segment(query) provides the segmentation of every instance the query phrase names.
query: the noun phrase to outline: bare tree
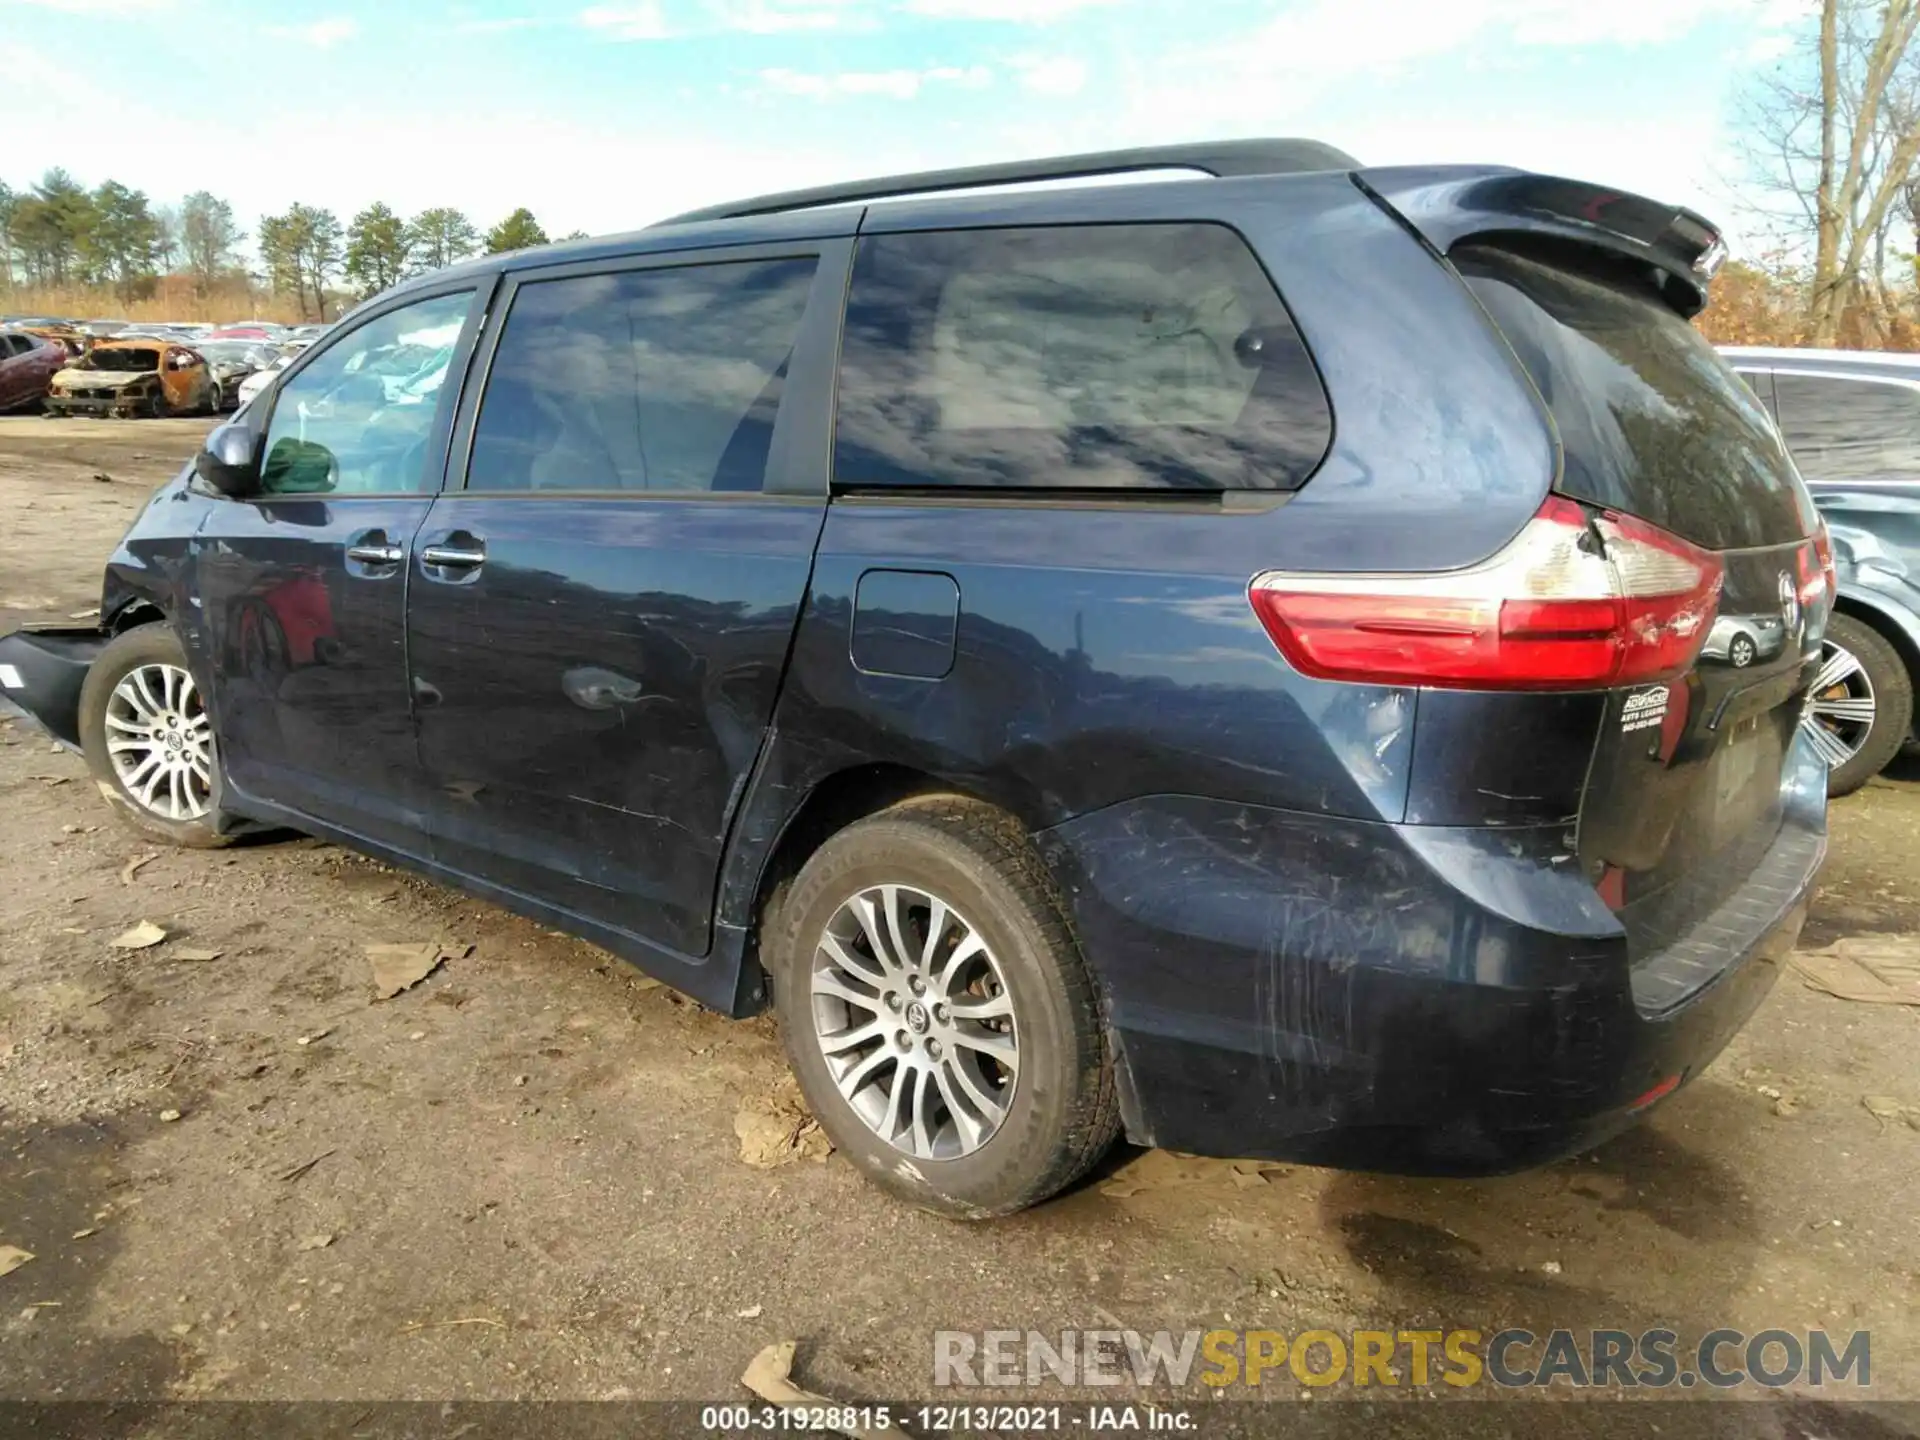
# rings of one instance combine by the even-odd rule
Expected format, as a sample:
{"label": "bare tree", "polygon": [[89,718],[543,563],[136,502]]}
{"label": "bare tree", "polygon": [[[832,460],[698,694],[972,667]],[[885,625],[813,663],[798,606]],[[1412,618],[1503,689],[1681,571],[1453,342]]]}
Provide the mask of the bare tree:
{"label": "bare tree", "polygon": [[1807,299],[1807,335],[1813,345],[1833,344],[1850,309],[1864,308],[1884,331],[1885,305],[1884,271],[1892,230],[1905,225],[1913,210],[1910,194],[1920,156],[1920,57],[1913,44],[1920,21],[1920,0],[1821,0],[1818,23],[1776,71],[1755,83],[1741,114],[1742,147],[1777,240],[1813,254]]}

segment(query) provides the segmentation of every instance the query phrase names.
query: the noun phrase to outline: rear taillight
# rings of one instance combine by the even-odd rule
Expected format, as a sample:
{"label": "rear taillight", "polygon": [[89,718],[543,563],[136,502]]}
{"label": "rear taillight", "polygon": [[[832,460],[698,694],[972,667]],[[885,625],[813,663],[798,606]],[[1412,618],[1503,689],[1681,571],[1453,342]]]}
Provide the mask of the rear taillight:
{"label": "rear taillight", "polygon": [[1265,573],[1251,583],[1250,602],[1277,647],[1296,669],[1315,677],[1371,683],[1485,689],[1572,689],[1644,683],[1677,675],[1691,666],[1714,618],[1723,576],[1721,558],[1635,518],[1607,511],[1592,517],[1574,501],[1551,495],[1515,539],[1489,560],[1465,570],[1409,575]]}

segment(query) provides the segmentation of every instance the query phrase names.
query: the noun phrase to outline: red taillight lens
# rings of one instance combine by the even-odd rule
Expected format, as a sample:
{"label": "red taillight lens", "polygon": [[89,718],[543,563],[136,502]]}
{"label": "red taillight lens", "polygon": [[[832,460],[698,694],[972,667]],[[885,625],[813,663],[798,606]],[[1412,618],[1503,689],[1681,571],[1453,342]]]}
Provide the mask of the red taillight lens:
{"label": "red taillight lens", "polygon": [[1518,536],[1493,558],[1467,570],[1413,575],[1328,575],[1269,572],[1250,586],[1251,604],[1278,648],[1297,670],[1322,678],[1388,684],[1494,689],[1570,689],[1644,683],[1681,673],[1693,662],[1713,620],[1724,572],[1719,557],[1633,517],[1604,511],[1593,519],[1572,500],[1552,495]]}

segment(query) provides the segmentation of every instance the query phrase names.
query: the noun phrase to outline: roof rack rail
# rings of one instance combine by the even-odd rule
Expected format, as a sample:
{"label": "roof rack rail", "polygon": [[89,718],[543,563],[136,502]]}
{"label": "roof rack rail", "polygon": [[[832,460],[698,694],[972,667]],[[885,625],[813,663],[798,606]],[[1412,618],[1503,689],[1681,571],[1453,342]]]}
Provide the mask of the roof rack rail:
{"label": "roof rack rail", "polygon": [[659,226],[755,216],[813,207],[919,194],[1164,169],[1193,169],[1217,178],[1359,168],[1358,160],[1334,147],[1311,139],[1241,139],[1237,140],[1135,148],[896,175],[764,195],[697,209],[657,222]]}

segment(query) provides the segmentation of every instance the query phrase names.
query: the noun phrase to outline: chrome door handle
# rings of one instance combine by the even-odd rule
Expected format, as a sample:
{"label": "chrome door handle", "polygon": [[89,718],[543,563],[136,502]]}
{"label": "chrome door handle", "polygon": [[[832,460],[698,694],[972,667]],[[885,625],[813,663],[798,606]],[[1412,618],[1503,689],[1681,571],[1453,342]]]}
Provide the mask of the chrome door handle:
{"label": "chrome door handle", "polygon": [[486,556],[484,549],[466,548],[433,545],[426,547],[421,552],[422,563],[429,565],[462,568],[476,567],[484,563]]}
{"label": "chrome door handle", "polygon": [[399,564],[405,559],[405,551],[398,545],[369,543],[350,546],[346,553],[349,559],[368,564]]}

